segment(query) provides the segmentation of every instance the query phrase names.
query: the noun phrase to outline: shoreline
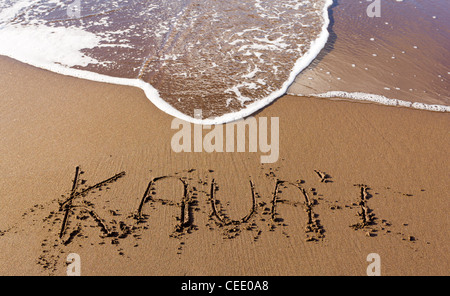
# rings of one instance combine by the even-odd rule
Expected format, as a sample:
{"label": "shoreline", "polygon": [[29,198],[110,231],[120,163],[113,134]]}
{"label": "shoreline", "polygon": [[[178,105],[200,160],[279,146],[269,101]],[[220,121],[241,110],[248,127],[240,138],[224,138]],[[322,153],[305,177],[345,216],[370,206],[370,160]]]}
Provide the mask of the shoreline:
{"label": "shoreline", "polygon": [[389,98],[379,95],[357,92],[331,91],[327,93],[306,95],[295,94],[293,93],[288,93],[287,95],[302,97],[307,97],[320,98],[334,100],[343,100],[355,102],[360,102],[373,103],[386,106],[400,107],[437,112],[450,112],[450,106],[445,105],[429,104],[424,103],[407,101],[396,99]]}
{"label": "shoreline", "polygon": [[[414,2],[389,2],[381,5],[381,17],[370,18],[366,14],[367,3],[357,3],[347,0],[341,0],[331,13],[332,23],[329,28],[331,35],[329,42],[323,51],[313,63],[298,76],[287,92],[294,95],[323,96],[330,97],[335,95],[349,97],[355,99],[366,99],[388,104],[418,105],[423,103],[425,108],[435,105],[435,108],[448,110],[450,93],[448,87],[448,37],[443,9],[450,4],[441,0],[421,5]],[[415,19],[420,19],[420,22],[414,22]]]}
{"label": "shoreline", "polygon": [[[333,0],[325,0],[322,16],[324,20],[322,28],[316,39],[312,41],[307,52],[301,57],[296,60],[287,78],[283,83],[280,88],[272,92],[267,96],[247,105],[239,110],[224,114],[216,117],[199,120],[184,113],[161,98],[158,90],[148,82],[137,78],[127,78],[115,77],[79,69],[68,67],[55,62],[51,63],[39,57],[36,60],[35,54],[24,53],[20,51],[15,51],[13,48],[0,52],[3,55],[29,65],[56,73],[73,77],[85,79],[98,82],[110,83],[118,85],[124,85],[136,87],[142,89],[149,100],[162,111],[170,115],[191,123],[208,125],[215,124],[221,124],[242,119],[258,112],[285,94],[288,89],[293,83],[298,74],[310,65],[325,46],[329,35],[328,28],[330,21],[328,14],[330,6],[333,4]],[[240,94],[236,99],[242,99]],[[7,35],[5,39],[12,38]]]}
{"label": "shoreline", "polygon": [[[425,31],[417,33],[408,31],[397,43],[389,31],[395,28],[401,31],[405,30],[404,18],[419,16],[423,13],[435,13],[435,4],[431,4],[425,12],[418,11],[414,5],[401,3],[387,4],[390,10],[403,8],[405,16],[400,14],[402,21],[396,21],[395,17],[399,12],[388,12],[387,7],[383,7],[383,18],[369,18],[364,15],[366,4],[358,5],[348,1],[338,2],[327,0],[323,12],[324,23],[320,34],[306,54],[297,61],[283,87],[265,99],[259,100],[236,112],[229,113],[212,119],[197,119],[187,115],[160,98],[158,91],[150,84],[139,79],[113,77],[88,71],[70,68],[26,59],[18,53],[16,57],[33,66],[64,75],[100,82],[132,86],[142,89],[150,101],[162,111],[188,122],[208,125],[231,122],[257,114],[275,101],[286,95],[350,99],[357,101],[368,101],[386,105],[395,105],[441,112],[449,112],[450,108],[448,104],[447,87],[440,86],[446,79],[445,72],[441,73],[443,66],[432,67],[423,73],[416,73],[418,66],[411,67],[411,61],[424,59],[426,55],[421,46],[412,45],[418,34],[427,34],[431,36],[435,33],[429,30],[436,27],[436,38],[442,38],[446,32],[440,32],[441,18],[434,15],[431,21],[427,19]],[[427,59],[423,63],[437,62],[446,55],[430,54],[437,60]],[[422,92],[418,86],[416,90],[414,85],[422,86],[431,83],[429,93],[427,89]],[[390,71],[392,76],[388,80],[393,79],[395,84],[385,82]],[[357,56],[351,51],[353,46],[359,47]],[[439,52],[439,47],[431,45],[432,52]],[[371,69],[382,69],[377,73],[371,73]],[[363,83],[357,81],[362,76]],[[420,74],[426,75],[420,79]],[[392,73],[398,69],[399,73]],[[446,47],[444,42],[441,46]]]}

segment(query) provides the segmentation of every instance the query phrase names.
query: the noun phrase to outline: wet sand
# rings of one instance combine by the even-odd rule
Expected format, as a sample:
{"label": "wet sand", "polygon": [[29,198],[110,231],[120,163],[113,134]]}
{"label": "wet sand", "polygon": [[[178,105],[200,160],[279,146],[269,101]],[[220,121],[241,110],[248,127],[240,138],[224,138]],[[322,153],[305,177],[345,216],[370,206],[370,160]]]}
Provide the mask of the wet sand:
{"label": "wet sand", "polygon": [[430,104],[449,105],[449,60],[450,34],[446,12],[450,7],[449,2],[443,0],[425,1],[381,1],[381,17],[369,18],[365,12],[370,2],[364,1],[338,0],[330,9],[331,24],[329,28],[330,37],[325,48],[314,62],[298,76],[287,93],[309,95],[326,93],[331,91],[358,92],[383,96],[392,99]]}
{"label": "wet sand", "polygon": [[[5,58],[0,58],[0,135],[0,239],[2,275],[66,275],[66,256],[71,252],[80,254],[83,275],[366,275],[368,253],[378,253],[381,257],[382,275],[447,275],[449,270],[448,186],[449,114],[344,101],[284,96],[255,117],[280,117],[280,158],[276,164],[260,164],[260,153],[173,153],[169,142],[176,131],[170,129],[173,118],[158,110],[139,89],[94,82],[58,75]],[[64,221],[68,199],[72,206],[65,228]]]}

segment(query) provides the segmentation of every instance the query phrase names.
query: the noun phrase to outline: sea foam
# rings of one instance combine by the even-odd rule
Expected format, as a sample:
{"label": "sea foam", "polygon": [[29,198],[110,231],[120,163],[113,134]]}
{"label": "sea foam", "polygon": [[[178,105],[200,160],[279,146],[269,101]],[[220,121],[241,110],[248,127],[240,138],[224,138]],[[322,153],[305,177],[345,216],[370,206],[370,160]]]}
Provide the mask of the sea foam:
{"label": "sea foam", "polygon": [[[324,93],[307,95],[310,96],[322,98],[339,98],[371,102],[389,106],[394,106],[411,108],[415,109],[431,111],[440,112],[450,112],[450,106],[441,105],[435,104],[428,104],[416,102],[412,102],[403,100],[388,98],[384,96],[380,95],[358,92],[332,91]],[[298,96],[305,96],[300,94],[295,94],[289,93],[289,95]]]}
{"label": "sea foam", "polygon": [[[204,124],[219,124],[237,120],[249,116],[284,95],[299,73],[313,61],[326,44],[329,36],[328,28],[330,21],[328,13],[332,0],[315,1],[307,0],[301,1],[287,0],[275,2],[260,0],[250,0],[238,2],[209,2],[205,0],[192,1],[188,6],[184,0],[169,1],[157,1],[145,7],[118,1],[81,1],[82,5],[91,4],[90,8],[83,6],[81,16],[77,19],[67,18],[67,3],[58,0],[36,1],[31,0],[7,1],[0,4],[0,55],[5,55],[34,66],[65,75],[96,81],[141,88],[149,100],[164,112],[189,122]],[[437,111],[448,111],[448,107],[405,102],[372,95],[338,92],[319,95],[326,98],[334,96],[369,100],[385,104]],[[190,116],[194,110],[185,110],[190,107],[209,105],[227,109],[216,116],[200,119]],[[228,24],[227,17],[236,17],[240,24]],[[252,13],[253,23],[248,17],[235,15],[242,12]],[[227,5],[232,9],[223,9]]]}
{"label": "sea foam", "polygon": [[[193,118],[188,112],[182,112],[161,95],[161,91],[145,80],[147,74],[154,69],[148,65],[155,59],[151,56],[131,56],[130,52],[139,47],[131,42],[132,37],[140,37],[153,36],[157,42],[159,38],[172,38],[169,32],[175,28],[179,30],[177,36],[195,25],[203,17],[194,7],[183,7],[184,1],[174,1],[175,4],[164,4],[165,10],[155,5],[145,8],[146,12],[156,19],[168,11],[180,10],[172,16],[159,19],[151,29],[142,27],[137,30],[138,25],[115,26],[110,14],[121,10],[129,10],[133,7],[114,1],[95,6],[87,15],[85,6],[79,20],[72,20],[61,14],[67,9],[67,4],[57,0],[41,1],[21,0],[23,1],[7,1],[0,5],[0,54],[13,58],[31,65],[66,75],[102,82],[139,87],[158,108],[171,115],[190,122],[205,124],[218,124],[240,119],[256,112],[284,94],[297,75],[310,64],[327,42],[328,36],[327,28],[329,24],[328,7],[332,4],[332,0],[322,0],[322,6],[309,0],[301,1],[285,0],[276,4],[270,1],[245,1],[246,8],[254,6],[260,19],[259,25],[275,20],[279,24],[282,16],[294,18],[298,16],[313,19],[314,7],[321,7],[321,30],[312,41],[303,36],[310,44],[293,44],[289,34],[280,34],[282,27],[293,29],[293,22],[281,25],[277,32],[271,32],[273,28],[249,24],[248,28],[235,32],[225,31],[223,38],[227,37],[227,46],[231,46],[235,58],[240,61],[242,72],[238,75],[242,81],[236,80],[224,85],[222,92],[226,99],[226,105],[233,104],[238,107],[218,116],[202,119]],[[267,68],[261,69],[271,62],[270,68],[277,74],[284,65],[275,59],[267,59],[267,53],[276,52],[278,56],[296,53],[304,52],[294,63],[288,75],[268,79],[258,74],[268,73]],[[130,70],[120,72],[123,67],[117,62],[106,58],[102,55],[107,48],[114,48],[114,53],[127,49],[120,57],[126,63],[130,60]],[[167,52],[163,55],[158,54],[158,69],[172,62],[183,63],[183,54],[176,52]],[[208,16],[212,22],[225,23],[223,10],[217,9],[214,14]],[[186,40],[186,55],[192,54],[190,50],[201,42],[189,44]],[[218,59],[209,63],[215,71],[221,71]],[[249,97],[248,93],[253,90],[262,92],[257,98]],[[172,75],[188,77],[191,73],[185,70]],[[208,4],[208,1],[198,1],[197,5]],[[114,69],[125,75],[114,75]],[[280,85],[269,85],[275,80]],[[92,54],[97,49],[102,54]],[[306,23],[305,28],[313,25]],[[231,54],[228,49],[224,54]],[[200,46],[197,53],[203,50]]]}

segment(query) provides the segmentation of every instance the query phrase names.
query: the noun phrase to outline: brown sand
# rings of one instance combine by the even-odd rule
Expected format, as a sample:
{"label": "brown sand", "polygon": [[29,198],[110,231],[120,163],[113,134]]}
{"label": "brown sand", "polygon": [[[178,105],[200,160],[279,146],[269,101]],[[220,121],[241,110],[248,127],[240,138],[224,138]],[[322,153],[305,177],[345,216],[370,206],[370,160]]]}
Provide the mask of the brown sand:
{"label": "brown sand", "polygon": [[330,38],[325,48],[314,62],[297,77],[287,93],[309,95],[325,93],[331,91],[359,92],[384,96],[388,98],[430,104],[450,105],[450,92],[448,79],[450,35],[446,13],[450,8],[450,2],[445,0],[427,1],[405,1],[401,2],[391,1],[381,1],[381,17],[369,18],[365,12],[370,2],[364,1],[340,0],[330,11],[332,21]]}
{"label": "brown sand", "polygon": [[[82,275],[366,275],[368,253],[379,253],[383,275],[449,275],[448,166],[449,114],[378,105],[285,96],[255,116],[280,117],[280,160],[274,164],[260,164],[260,153],[173,153],[169,143],[175,131],[170,129],[172,118],[154,107],[139,89],[99,83],[63,76],[38,69],[1,57],[0,62],[1,133],[0,158],[0,263],[2,275],[65,275],[67,254],[74,252],[81,256]],[[69,213],[67,226],[60,237],[66,207],[59,205],[70,197],[74,183],[78,185],[72,193],[73,213]],[[136,215],[147,188],[149,193],[142,208],[142,222],[137,224]],[[151,180],[161,176],[174,176],[157,181],[154,186],[148,186]],[[288,183],[298,181],[302,191]],[[278,202],[271,208],[275,190]],[[211,191],[213,178],[218,191]],[[229,225],[230,219],[242,222]]]}

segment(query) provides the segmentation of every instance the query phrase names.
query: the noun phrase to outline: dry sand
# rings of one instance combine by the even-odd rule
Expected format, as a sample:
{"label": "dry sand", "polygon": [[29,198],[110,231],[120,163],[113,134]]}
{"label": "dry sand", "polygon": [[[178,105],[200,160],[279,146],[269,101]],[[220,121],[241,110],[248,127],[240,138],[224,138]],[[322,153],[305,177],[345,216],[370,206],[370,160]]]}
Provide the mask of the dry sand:
{"label": "dry sand", "polygon": [[[256,117],[280,117],[280,160],[273,164],[260,164],[260,153],[174,153],[169,142],[176,131],[170,129],[172,118],[153,106],[139,89],[99,83],[58,75],[1,57],[0,78],[0,136],[0,263],[2,275],[66,275],[66,256],[73,251],[81,256],[82,275],[366,275],[368,253],[379,253],[383,275],[449,275],[448,175],[449,114],[351,102],[286,96],[262,111]],[[66,208],[60,206],[73,193],[66,227],[62,227]],[[286,181],[279,184],[274,209],[272,204],[277,181]],[[143,198],[142,221],[136,219]],[[150,184],[153,179],[162,176],[172,176]],[[218,188],[211,192],[213,179]],[[78,182],[73,181],[78,166]],[[321,181],[320,171],[328,175]],[[298,188],[287,182],[298,182]],[[242,221],[234,224],[229,220]]]}

